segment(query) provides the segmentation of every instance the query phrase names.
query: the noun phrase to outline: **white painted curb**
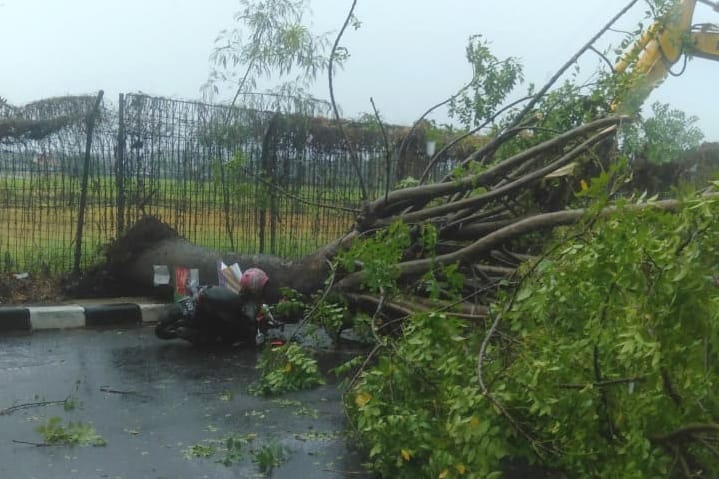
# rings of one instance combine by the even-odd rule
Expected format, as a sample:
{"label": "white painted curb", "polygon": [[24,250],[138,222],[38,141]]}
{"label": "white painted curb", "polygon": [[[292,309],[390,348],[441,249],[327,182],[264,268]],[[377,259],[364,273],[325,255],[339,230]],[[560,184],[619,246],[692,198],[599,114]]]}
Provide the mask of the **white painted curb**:
{"label": "white painted curb", "polygon": [[75,304],[48,306],[30,306],[0,307],[0,334],[24,331],[94,327],[147,324],[158,322],[162,313],[169,303],[112,302],[114,303],[99,303],[83,305]]}
{"label": "white painted curb", "polygon": [[30,314],[32,329],[35,330],[52,329],[75,328],[81,328],[85,326],[85,311],[83,307],[75,305],[66,305],[64,306],[56,306],[28,307]]}
{"label": "white painted curb", "polygon": [[142,323],[154,323],[159,321],[159,318],[162,312],[168,305],[166,304],[140,304],[139,307],[140,307],[141,317]]}

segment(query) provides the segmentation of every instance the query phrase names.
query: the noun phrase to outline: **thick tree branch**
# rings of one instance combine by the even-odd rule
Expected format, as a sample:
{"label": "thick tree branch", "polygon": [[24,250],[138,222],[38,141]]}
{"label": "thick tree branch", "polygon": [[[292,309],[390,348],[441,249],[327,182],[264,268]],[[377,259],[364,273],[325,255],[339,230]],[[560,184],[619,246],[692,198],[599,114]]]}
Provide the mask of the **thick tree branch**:
{"label": "thick tree branch", "polygon": [[[438,256],[433,259],[421,259],[404,262],[397,265],[400,275],[419,275],[438,265],[448,265],[456,262],[469,263],[475,260],[492,249],[513,239],[526,234],[554,227],[574,224],[586,214],[586,209],[577,209],[540,214],[520,220],[513,224],[500,229],[479,239],[456,252]],[[635,211],[647,208],[656,208],[664,210],[675,210],[680,204],[679,200],[664,200],[650,203],[623,206],[623,210]],[[337,283],[336,287],[340,290],[350,290],[359,286],[363,278],[363,271],[350,274]],[[610,206],[601,211],[600,216],[608,216],[618,211],[618,207]]]}
{"label": "thick tree branch", "polygon": [[435,198],[469,190],[481,186],[488,186],[523,162],[549,150],[562,146],[577,137],[626,121],[629,117],[619,116],[611,116],[589,123],[580,126],[541,143],[507,159],[495,166],[479,174],[471,175],[452,182],[438,183],[395,190],[388,195],[386,202],[383,198],[368,204],[368,211],[375,216],[381,216],[384,210],[390,205],[401,202],[414,202],[429,201]]}
{"label": "thick tree branch", "polygon": [[525,96],[507,105],[499,110],[486,121],[480,125],[457,137],[451,141],[432,157],[419,179],[420,183],[424,183],[428,177],[431,170],[437,163],[443,155],[463,140],[475,134],[485,128],[490,124],[495,121],[497,117],[517,105],[533,97],[531,96]]}
{"label": "thick tree branch", "polygon": [[[462,209],[477,208],[495,199],[506,195],[521,188],[534,181],[570,163],[595,144],[615,133],[616,125],[602,131],[573,149],[568,153],[551,163],[512,182],[478,196],[444,204],[439,206],[401,215],[402,220],[407,223],[413,223],[436,217],[442,216]],[[386,226],[399,219],[395,217],[380,220],[375,224]]]}

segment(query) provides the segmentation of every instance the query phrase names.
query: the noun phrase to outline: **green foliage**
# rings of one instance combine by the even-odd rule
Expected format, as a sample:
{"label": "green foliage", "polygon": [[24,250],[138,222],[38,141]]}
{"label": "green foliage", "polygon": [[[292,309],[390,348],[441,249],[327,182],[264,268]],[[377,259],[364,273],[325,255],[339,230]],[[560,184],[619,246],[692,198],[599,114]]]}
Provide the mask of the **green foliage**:
{"label": "green foliage", "polygon": [[249,433],[243,434],[235,433],[227,436],[219,440],[215,439],[207,440],[190,446],[183,451],[186,459],[201,458],[211,458],[222,452],[223,456],[215,462],[217,462],[229,467],[243,460],[246,456],[246,451],[249,445],[254,441],[257,436],[255,433]]}
{"label": "green foliage", "polygon": [[[541,272],[519,292],[517,305],[510,315],[512,326],[522,340],[527,360],[514,362],[508,372],[515,388],[526,390],[524,397],[512,396],[518,408],[528,408],[538,431],[563,451],[561,466],[583,474],[601,470],[600,477],[664,477],[671,468],[672,458],[653,437],[671,432],[691,422],[711,422],[719,408],[716,387],[719,294],[712,278],[718,261],[717,252],[716,201],[696,197],[676,215],[658,211],[626,212],[601,222],[586,241],[571,244],[543,262]],[[620,381],[612,387],[596,386],[607,379]],[[560,384],[580,384],[580,389],[561,389]],[[717,475],[716,463],[709,476]]]}
{"label": "green foliage", "polygon": [[8,272],[13,270],[16,264],[16,263],[13,258],[9,251],[5,251],[3,254],[3,271]]}
{"label": "green foliage", "polygon": [[[316,77],[329,67],[329,34],[314,34],[303,20],[309,9],[309,2],[305,0],[240,0],[241,9],[234,15],[235,27],[221,31],[216,40],[216,47],[211,56],[214,68],[207,83],[202,88],[207,93],[219,93],[221,84],[231,85],[237,92],[237,96],[244,95],[243,103],[259,110],[279,111],[304,110],[321,105],[306,92]],[[264,96],[253,95],[262,79],[280,81],[280,85],[271,91],[272,95]],[[335,60],[339,65],[347,58],[346,50],[342,49]],[[261,104],[262,100],[269,100],[270,104]]]}
{"label": "green foliage", "polygon": [[213,444],[195,444],[187,448],[186,448],[184,452],[185,458],[189,459],[197,457],[204,458],[209,458],[214,456],[217,452],[217,447]]}
{"label": "green foliage", "polygon": [[[478,352],[487,332],[482,326],[471,326],[448,315],[422,314],[409,318],[401,337],[380,356],[375,366],[364,371],[346,398],[347,410],[360,440],[367,446],[372,467],[385,477],[498,477],[501,462],[519,457],[563,471],[569,477],[682,477],[681,460],[707,478],[719,475],[719,462],[711,446],[718,438],[715,419],[719,414],[719,294],[715,279],[719,272],[719,200],[699,196],[686,199],[676,212],[631,208],[625,201],[614,215],[585,221],[541,258],[516,294],[500,298],[492,310],[501,315],[498,329],[486,352],[481,374],[491,396],[484,394],[477,379]],[[706,425],[701,434],[681,433],[683,427]]]}
{"label": "green foliage", "polygon": [[244,152],[240,151],[236,151],[233,155],[230,161],[228,161],[226,165],[229,172],[235,176],[241,177],[246,175],[245,169],[249,160],[247,156]]}
{"label": "green foliage", "polygon": [[293,289],[289,288],[281,288],[280,291],[282,299],[271,307],[271,311],[274,317],[278,319],[294,319],[302,317],[305,313],[308,307],[307,300],[305,296]]}
{"label": "green foliage", "polygon": [[398,274],[396,266],[412,242],[409,227],[399,220],[387,228],[378,232],[373,236],[360,241],[355,241],[349,250],[338,255],[336,260],[338,264],[348,272],[354,272],[359,264],[364,274],[363,285],[370,291],[376,293],[389,294],[395,291]]}
{"label": "green foliage", "polygon": [[466,128],[476,127],[490,119],[517,84],[523,80],[522,68],[517,59],[511,57],[503,60],[499,59],[491,53],[487,43],[480,35],[472,35],[469,39],[466,49],[466,57],[473,70],[473,78],[467,87],[449,103],[449,116],[458,121]]}
{"label": "green foliage", "polygon": [[71,395],[70,394],[63,402],[63,409],[67,412],[72,411],[78,408],[81,404],[81,403],[78,399]]}
{"label": "green foliage", "polygon": [[355,334],[360,341],[369,344],[373,343],[375,340],[372,330],[372,317],[363,313],[359,313],[352,316],[352,327]]}
{"label": "green foliage", "polygon": [[[303,317],[311,312],[309,319],[311,324],[321,327],[328,333],[331,338],[336,339],[349,321],[350,314],[346,305],[341,299],[325,298],[321,297],[319,293],[308,298],[295,290],[288,288],[281,288],[282,299],[270,308],[275,318],[291,320]],[[314,306],[309,303],[314,300]]]}
{"label": "green foliage", "polygon": [[287,392],[309,389],[325,383],[321,375],[317,361],[304,349],[297,344],[289,343],[279,347],[266,347],[261,356],[257,368],[262,372],[257,384],[252,387],[252,393],[263,395],[275,395]]}
{"label": "green foliage", "polygon": [[106,441],[99,435],[91,425],[79,422],[75,423],[71,421],[63,426],[61,417],[53,416],[48,419],[46,423],[37,427],[36,430],[43,438],[45,444],[52,445],[65,445],[69,446],[82,445],[80,446],[88,445],[97,447],[106,445]]}
{"label": "green foliage", "polygon": [[[443,296],[452,299],[459,299],[464,283],[464,275],[459,272],[459,263],[454,263],[447,266],[436,264],[423,275],[422,282],[425,291],[431,299],[438,299]],[[431,224],[424,224],[420,226],[418,243],[423,248],[425,258],[435,259],[436,254],[436,249],[439,239],[439,233],[436,227]]]}
{"label": "green foliage", "polygon": [[368,448],[372,468],[384,477],[402,478],[433,477],[453,478],[466,474],[470,477],[487,477],[497,470],[499,462],[507,453],[507,441],[512,432],[497,418],[488,402],[480,393],[474,379],[476,365],[473,360],[476,354],[479,336],[458,319],[438,314],[423,314],[413,316],[405,329],[403,338],[381,358],[375,367],[363,373],[351,392],[346,397],[347,407],[359,437]]}
{"label": "green foliage", "polygon": [[252,451],[252,460],[258,467],[261,473],[269,475],[272,473],[272,470],[280,465],[287,459],[288,453],[287,449],[278,442],[274,441],[264,445],[258,449]]}
{"label": "green foliage", "polygon": [[224,439],[225,455],[221,460],[217,461],[228,467],[240,461],[244,458],[246,447],[255,439],[256,435],[254,434],[233,434]]}
{"label": "green foliage", "polygon": [[[198,458],[211,458],[221,452],[225,455],[216,462],[230,467],[246,458],[249,447],[257,437],[253,432],[248,434],[232,434],[220,441],[214,440],[209,440],[204,443],[195,444],[185,449],[184,454],[187,459]],[[262,474],[270,475],[273,469],[283,463],[289,455],[289,450],[275,440],[249,451],[253,463],[255,463]]]}
{"label": "green foliage", "polygon": [[394,189],[402,189],[412,187],[419,186],[420,184],[419,180],[413,177],[410,176],[402,179],[396,184]]}
{"label": "green foliage", "polygon": [[[575,69],[573,78],[566,81],[560,86],[551,91],[538,102],[532,112],[521,124],[526,128],[510,142],[503,143],[498,151],[497,158],[502,159],[523,151],[530,147],[550,139],[560,132],[564,132],[606,115],[609,111],[612,96],[611,89],[615,80],[612,75],[600,74],[599,79],[591,88],[578,85],[576,77],[580,71]],[[501,124],[505,125],[514,120],[513,114],[502,120]]]}
{"label": "green foliage", "polygon": [[258,195],[254,186],[248,179],[247,164],[249,160],[245,154],[241,151],[237,151],[230,160],[223,164],[221,159],[213,159],[211,163],[212,178],[215,185],[226,187],[230,194],[239,200],[246,197]]}
{"label": "green foliage", "polygon": [[670,108],[668,104],[656,102],[652,105],[652,116],[638,123],[629,124],[625,127],[623,150],[635,161],[643,160],[658,164],[671,162],[680,159],[688,152],[698,147],[704,139],[704,135],[696,125],[698,118],[694,116],[688,116],[682,111]]}
{"label": "green foliage", "polygon": [[312,319],[314,323],[325,329],[332,339],[336,339],[345,327],[345,319],[349,314],[346,305],[327,301],[321,301],[316,306]]}
{"label": "green foliage", "polygon": [[436,266],[425,273],[422,278],[425,291],[431,299],[439,299],[443,297],[450,299],[459,299],[464,283],[464,275],[459,272],[459,263],[455,263],[445,266]]}
{"label": "green foliage", "polygon": [[363,363],[364,359],[362,356],[356,356],[346,361],[333,368],[331,371],[334,374],[339,377],[345,376],[355,369],[359,367]]}

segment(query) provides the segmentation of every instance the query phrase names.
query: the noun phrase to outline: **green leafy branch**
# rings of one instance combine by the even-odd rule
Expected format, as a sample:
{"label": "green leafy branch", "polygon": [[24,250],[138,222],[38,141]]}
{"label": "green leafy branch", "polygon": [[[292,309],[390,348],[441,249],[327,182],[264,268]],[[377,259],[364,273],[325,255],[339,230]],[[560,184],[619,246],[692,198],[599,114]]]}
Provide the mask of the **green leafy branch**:
{"label": "green leafy branch", "polygon": [[37,427],[36,430],[44,439],[44,445],[55,446],[73,446],[77,445],[84,446],[88,445],[98,447],[104,446],[107,444],[104,438],[98,434],[91,425],[80,422],[74,422],[70,421],[64,426],[60,417],[53,416],[44,424]]}

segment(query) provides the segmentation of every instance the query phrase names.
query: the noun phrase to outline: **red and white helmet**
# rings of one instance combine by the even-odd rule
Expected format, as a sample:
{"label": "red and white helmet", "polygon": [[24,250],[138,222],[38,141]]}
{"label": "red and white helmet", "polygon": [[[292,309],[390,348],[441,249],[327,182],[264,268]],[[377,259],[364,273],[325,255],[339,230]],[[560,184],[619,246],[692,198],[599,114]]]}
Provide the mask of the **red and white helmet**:
{"label": "red and white helmet", "polygon": [[262,270],[258,268],[248,268],[242,275],[240,279],[240,286],[243,291],[248,291],[254,294],[259,294],[269,280],[268,275]]}

